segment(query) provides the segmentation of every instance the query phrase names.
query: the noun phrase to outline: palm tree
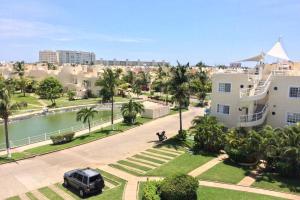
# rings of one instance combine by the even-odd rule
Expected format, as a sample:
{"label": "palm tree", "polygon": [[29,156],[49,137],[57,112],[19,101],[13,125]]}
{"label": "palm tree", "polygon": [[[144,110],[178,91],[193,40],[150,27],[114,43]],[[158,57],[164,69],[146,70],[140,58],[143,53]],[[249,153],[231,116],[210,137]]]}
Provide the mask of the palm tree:
{"label": "palm tree", "polygon": [[91,126],[90,124],[91,120],[96,116],[94,115],[98,113],[97,109],[96,111],[94,106],[89,108],[84,108],[77,112],[76,116],[76,120],[78,121],[82,121],[84,123],[88,123],[89,130],[89,134],[91,130]]}
{"label": "palm tree", "polygon": [[194,135],[195,145],[195,150],[202,150],[210,152],[217,152],[222,149],[224,148],[225,127],[223,125],[219,124],[216,118],[212,116],[204,115],[206,116],[199,116],[194,118],[192,122],[193,126],[190,128],[190,132]]}
{"label": "palm tree", "polygon": [[121,112],[124,118],[124,121],[128,123],[133,124],[135,121],[137,113],[138,114],[144,111],[144,105],[138,102],[136,102],[131,99],[130,99],[128,103],[122,105],[121,110]]}
{"label": "palm tree", "polygon": [[189,63],[185,64],[187,65],[182,65],[178,62],[177,66],[172,68],[171,67],[171,71],[170,90],[172,95],[173,100],[178,103],[180,126],[179,133],[182,133],[182,111],[183,105],[185,105],[189,100],[189,85],[188,81],[187,70],[189,67]]}
{"label": "palm tree", "polygon": [[24,61],[19,62],[19,61],[15,63],[14,66],[15,73],[18,74],[18,75],[21,79],[24,75],[24,69],[25,71],[24,65]]}
{"label": "palm tree", "polygon": [[111,125],[113,125],[114,121],[114,96],[116,92],[117,87],[119,83],[119,80],[120,74],[118,70],[114,71],[112,69],[108,68],[106,69],[105,69],[103,74],[102,75],[96,82],[96,86],[98,86],[102,87],[100,92],[101,93],[102,93],[101,91],[105,91],[104,93],[111,98]]}
{"label": "palm tree", "polygon": [[8,121],[9,117],[12,113],[12,111],[18,109],[19,107],[19,105],[15,103],[13,103],[12,104],[10,91],[6,88],[2,88],[0,92],[0,117],[3,119],[4,123],[4,127],[6,143],[7,154],[8,158],[11,158],[10,147],[8,135]]}

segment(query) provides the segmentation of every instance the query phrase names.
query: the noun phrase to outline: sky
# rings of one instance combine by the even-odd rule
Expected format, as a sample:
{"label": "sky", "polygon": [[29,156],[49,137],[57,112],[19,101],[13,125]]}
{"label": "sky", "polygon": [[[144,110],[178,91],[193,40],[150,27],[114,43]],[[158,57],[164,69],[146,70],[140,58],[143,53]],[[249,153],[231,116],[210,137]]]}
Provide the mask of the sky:
{"label": "sky", "polygon": [[0,61],[9,61],[24,60],[28,62],[38,61],[38,50],[72,50],[91,51],[96,53],[96,59],[102,59],[157,60],[165,60],[174,65],[177,60],[182,63],[190,62],[192,64],[202,61],[210,65],[226,64],[258,54],[263,50],[268,51],[281,36],[285,48],[291,60],[300,61],[300,0],[294,0],[169,0],[53,0],[0,0]]}

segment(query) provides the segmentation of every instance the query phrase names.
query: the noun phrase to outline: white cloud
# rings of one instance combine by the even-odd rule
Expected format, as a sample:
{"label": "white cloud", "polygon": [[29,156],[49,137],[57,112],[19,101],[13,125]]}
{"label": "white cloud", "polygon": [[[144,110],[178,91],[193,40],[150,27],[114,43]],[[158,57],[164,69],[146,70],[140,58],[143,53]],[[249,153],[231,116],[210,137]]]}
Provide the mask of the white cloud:
{"label": "white cloud", "polygon": [[98,42],[106,42],[129,43],[143,43],[152,42],[153,40],[146,38],[137,38],[122,36],[103,34],[91,32],[86,32],[78,30],[74,30],[73,28],[57,25],[36,21],[31,21],[25,20],[4,18],[0,18],[0,39],[30,39],[41,38],[51,40],[58,42],[66,42],[84,40],[94,40]]}

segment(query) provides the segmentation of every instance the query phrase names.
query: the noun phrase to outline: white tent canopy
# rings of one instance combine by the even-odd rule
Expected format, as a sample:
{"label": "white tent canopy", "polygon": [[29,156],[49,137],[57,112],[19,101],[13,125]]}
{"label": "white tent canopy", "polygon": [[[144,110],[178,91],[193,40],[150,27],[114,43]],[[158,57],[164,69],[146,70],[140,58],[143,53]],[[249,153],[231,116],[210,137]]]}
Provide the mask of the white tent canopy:
{"label": "white tent canopy", "polygon": [[239,62],[246,62],[250,61],[259,62],[263,61],[265,56],[265,53],[262,52],[261,54],[255,56],[245,59],[238,61]]}
{"label": "white tent canopy", "polygon": [[267,53],[267,55],[277,58],[284,60],[290,60],[282,46],[280,40],[279,41],[275,43],[275,44]]}

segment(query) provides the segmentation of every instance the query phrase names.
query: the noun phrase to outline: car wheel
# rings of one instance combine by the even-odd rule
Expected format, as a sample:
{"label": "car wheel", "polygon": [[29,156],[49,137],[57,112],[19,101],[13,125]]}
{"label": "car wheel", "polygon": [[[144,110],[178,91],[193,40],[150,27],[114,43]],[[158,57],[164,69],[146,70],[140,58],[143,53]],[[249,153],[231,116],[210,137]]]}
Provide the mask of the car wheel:
{"label": "car wheel", "polygon": [[69,186],[69,184],[67,180],[68,179],[64,179],[64,186],[67,187]]}
{"label": "car wheel", "polygon": [[79,192],[80,197],[82,197],[82,199],[85,195],[84,191],[82,190],[84,189],[80,189]]}

